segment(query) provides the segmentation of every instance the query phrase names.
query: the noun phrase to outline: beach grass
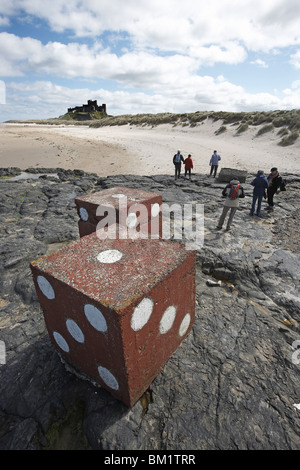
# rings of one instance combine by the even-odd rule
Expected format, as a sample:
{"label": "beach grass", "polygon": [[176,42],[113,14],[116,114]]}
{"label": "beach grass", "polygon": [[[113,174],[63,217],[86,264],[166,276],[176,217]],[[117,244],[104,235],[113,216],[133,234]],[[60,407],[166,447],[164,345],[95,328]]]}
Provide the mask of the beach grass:
{"label": "beach grass", "polygon": [[271,124],[267,124],[260,128],[257,133],[256,136],[258,137],[264,134],[273,130],[274,130],[274,126],[273,123]]}
{"label": "beach grass", "polygon": [[169,112],[153,114],[149,113],[132,114],[128,114],[112,116],[99,113],[99,115],[87,116],[91,113],[80,113],[81,115],[76,117],[72,116],[68,113],[58,118],[53,118],[36,120],[16,121],[6,121],[9,123],[21,123],[51,125],[81,125],[96,128],[108,126],[117,126],[132,125],[144,127],[148,126],[155,127],[164,124],[170,124],[173,126],[192,127],[196,127],[208,119],[214,122],[220,121],[220,127],[214,134],[219,135],[227,130],[226,125],[233,125],[238,126],[236,135],[246,132],[253,127],[257,129],[256,138],[275,129],[279,129],[276,135],[283,138],[278,144],[283,146],[292,145],[299,137],[298,131],[300,131],[300,109],[293,110],[257,111],[249,112],[199,111],[191,113],[173,113]]}
{"label": "beach grass", "polygon": [[294,144],[294,143],[299,137],[299,133],[296,131],[294,131],[292,132],[286,136],[282,138],[282,139],[278,144],[278,145],[283,146],[288,146]]}

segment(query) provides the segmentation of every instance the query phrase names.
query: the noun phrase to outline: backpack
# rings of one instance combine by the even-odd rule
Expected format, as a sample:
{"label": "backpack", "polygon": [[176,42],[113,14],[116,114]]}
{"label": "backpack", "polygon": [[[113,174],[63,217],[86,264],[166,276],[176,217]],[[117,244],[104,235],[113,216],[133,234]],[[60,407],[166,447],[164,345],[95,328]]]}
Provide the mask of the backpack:
{"label": "backpack", "polygon": [[280,191],[286,191],[286,180],[282,180],[281,184],[280,185]]}
{"label": "backpack", "polygon": [[230,192],[229,193],[228,198],[233,200],[238,198],[239,197],[239,193],[240,185],[238,184],[231,184]]}

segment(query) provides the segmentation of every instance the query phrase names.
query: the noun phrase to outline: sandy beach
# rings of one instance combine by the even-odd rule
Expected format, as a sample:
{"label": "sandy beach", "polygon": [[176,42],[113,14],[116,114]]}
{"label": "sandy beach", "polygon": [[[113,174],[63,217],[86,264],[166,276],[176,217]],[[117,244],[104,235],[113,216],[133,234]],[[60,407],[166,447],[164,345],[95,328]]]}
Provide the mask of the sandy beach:
{"label": "sandy beach", "polygon": [[121,174],[149,175],[158,174],[173,174],[173,156],[179,148],[185,158],[190,152],[193,160],[195,173],[208,174],[210,156],[215,148],[221,156],[220,167],[235,168],[255,172],[260,169],[268,173],[271,167],[275,166],[283,173],[300,173],[300,139],[293,145],[286,147],[278,146],[281,137],[277,136],[278,128],[259,137],[255,137],[259,127],[251,127],[241,135],[236,136],[236,126],[227,126],[226,132],[216,137],[215,132],[222,125],[222,121],[207,120],[194,128],[165,124],[153,128],[149,126],[141,127],[128,125],[97,128],[90,128],[86,126],[60,126],[25,124],[0,124],[0,167],[16,166],[24,170],[29,167],[59,167],[67,169],[81,169],[88,172],[94,172],[101,176]]}

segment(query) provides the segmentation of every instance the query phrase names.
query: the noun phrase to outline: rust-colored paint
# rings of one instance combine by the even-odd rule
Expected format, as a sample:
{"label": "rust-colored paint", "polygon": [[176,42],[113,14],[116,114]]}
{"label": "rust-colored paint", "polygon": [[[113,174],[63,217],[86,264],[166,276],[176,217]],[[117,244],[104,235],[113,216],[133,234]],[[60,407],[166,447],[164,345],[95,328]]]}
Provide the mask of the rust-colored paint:
{"label": "rust-colored paint", "polygon": [[[133,212],[138,215],[139,223],[137,230],[146,233],[150,233],[151,227],[151,207],[157,203],[160,207],[162,203],[162,196],[157,193],[132,188],[120,187],[116,187],[89,194],[75,199],[78,214],[80,218],[80,208],[86,209],[88,216],[87,220],[79,219],[79,232],[81,237],[89,234],[95,231],[98,223],[106,217],[108,212],[113,208],[116,215],[114,223],[118,224],[122,226],[126,226],[126,219],[129,213]],[[158,216],[158,227],[157,232],[160,237],[162,233],[162,217],[160,212]],[[145,214],[139,211],[137,205],[143,205],[146,209]],[[98,207],[101,207],[102,216],[96,214]],[[119,197],[120,195],[125,197]]]}
{"label": "rust-colored paint", "polygon": [[[39,300],[44,313],[45,321],[52,342],[66,360],[109,391],[128,406],[132,406],[149,386],[158,373],[192,328],[195,314],[195,252],[186,250],[183,244],[167,240],[101,240],[93,233],[69,244],[59,250],[32,262],[31,268]],[[87,303],[94,306],[101,312],[107,324],[107,331],[98,331],[90,323],[84,313],[84,307]],[[132,325],[133,314],[144,298],[152,307],[151,314],[143,326],[135,331]],[[160,333],[159,326],[163,315],[170,306],[177,312],[171,327],[166,333]],[[44,277],[50,284],[55,294],[55,298],[48,299],[41,290],[37,281],[39,275]],[[96,256],[111,249],[115,253],[121,253],[121,258],[114,262],[108,263],[99,261]],[[113,389],[115,381],[105,383],[98,373],[99,366],[107,369],[117,381],[119,389]],[[67,320],[73,320],[85,338],[82,342],[72,336],[67,326]],[[54,339],[53,332],[58,332],[68,344],[69,350],[64,352]],[[186,314],[190,314],[190,321],[183,335],[179,334],[180,326]]]}

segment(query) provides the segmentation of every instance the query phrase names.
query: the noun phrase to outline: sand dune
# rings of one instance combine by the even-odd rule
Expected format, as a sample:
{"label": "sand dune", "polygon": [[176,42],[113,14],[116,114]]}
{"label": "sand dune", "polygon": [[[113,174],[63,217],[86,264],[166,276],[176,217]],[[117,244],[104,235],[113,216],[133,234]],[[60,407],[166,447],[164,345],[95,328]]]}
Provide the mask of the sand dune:
{"label": "sand dune", "polygon": [[52,126],[28,124],[0,124],[0,167],[15,166],[25,169],[29,167],[61,167],[67,169],[81,169],[104,176],[119,174],[149,175],[154,174],[173,174],[172,159],[178,148],[185,157],[191,152],[196,173],[206,174],[209,170],[209,159],[214,149],[218,150],[222,158],[219,166],[241,169],[256,172],[259,168],[268,173],[272,166],[277,166],[282,173],[300,173],[300,141],[288,147],[277,146],[280,139],[277,135],[277,129],[256,138],[258,127],[251,127],[239,136],[236,135],[236,126],[227,126],[226,132],[216,137],[215,131],[222,125],[222,121],[207,120],[193,128],[164,124],[156,127],[118,126],[95,128],[84,126]]}

